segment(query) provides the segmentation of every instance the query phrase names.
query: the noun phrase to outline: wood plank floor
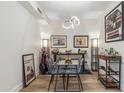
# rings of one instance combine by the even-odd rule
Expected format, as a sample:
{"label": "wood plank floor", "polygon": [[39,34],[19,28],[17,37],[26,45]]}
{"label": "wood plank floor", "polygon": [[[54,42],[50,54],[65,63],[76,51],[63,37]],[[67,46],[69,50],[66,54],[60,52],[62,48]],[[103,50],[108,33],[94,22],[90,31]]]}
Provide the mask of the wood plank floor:
{"label": "wood plank floor", "polygon": [[[94,74],[87,74],[79,76],[81,77],[81,79],[83,86],[84,90],[82,91],[89,92],[122,92],[118,89],[105,89],[105,88],[101,83],[101,82],[97,80],[97,73],[92,73]],[[24,88],[21,90],[19,91],[22,92],[45,92],[49,91],[47,90],[50,78],[50,75],[39,75],[28,87]],[[78,79],[74,77],[70,79],[69,82],[69,87],[68,89],[73,91],[74,90],[78,89],[78,84],[76,79]],[[62,78],[59,78],[59,80],[57,84],[57,90],[60,91],[63,89],[62,82]],[[51,83],[51,86],[50,91],[53,92],[54,90],[54,81],[52,85]]]}

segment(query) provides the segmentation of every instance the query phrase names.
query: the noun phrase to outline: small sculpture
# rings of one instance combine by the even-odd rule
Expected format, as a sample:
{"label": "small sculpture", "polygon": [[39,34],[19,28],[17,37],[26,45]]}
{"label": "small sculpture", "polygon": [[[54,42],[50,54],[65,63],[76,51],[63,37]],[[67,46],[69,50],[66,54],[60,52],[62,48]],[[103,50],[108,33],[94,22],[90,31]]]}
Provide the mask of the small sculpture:
{"label": "small sculpture", "polygon": [[65,63],[71,64],[72,63],[71,58],[67,58],[69,57],[65,58]]}

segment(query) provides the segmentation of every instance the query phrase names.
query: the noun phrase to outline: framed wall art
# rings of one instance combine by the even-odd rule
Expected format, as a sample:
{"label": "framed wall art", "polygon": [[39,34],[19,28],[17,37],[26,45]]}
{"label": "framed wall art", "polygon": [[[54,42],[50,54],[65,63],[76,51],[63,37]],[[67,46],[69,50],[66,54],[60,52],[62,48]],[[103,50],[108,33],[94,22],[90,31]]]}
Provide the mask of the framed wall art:
{"label": "framed wall art", "polygon": [[105,41],[106,43],[109,42],[119,41],[124,40],[124,30],[123,32],[124,28],[124,22],[123,24],[124,19],[123,21],[124,17],[123,13],[124,11],[124,4],[122,1],[121,3],[114,8],[114,9],[105,16]]}
{"label": "framed wall art", "polygon": [[51,47],[54,48],[66,48],[67,46],[67,36],[65,35],[51,35]]}
{"label": "framed wall art", "polygon": [[24,87],[25,87],[31,83],[36,77],[35,72],[34,59],[34,54],[32,53],[33,54],[28,54],[22,55],[23,67],[23,75],[24,83]]}
{"label": "framed wall art", "polygon": [[88,48],[89,43],[89,39],[88,35],[75,35],[74,38],[74,48]]}

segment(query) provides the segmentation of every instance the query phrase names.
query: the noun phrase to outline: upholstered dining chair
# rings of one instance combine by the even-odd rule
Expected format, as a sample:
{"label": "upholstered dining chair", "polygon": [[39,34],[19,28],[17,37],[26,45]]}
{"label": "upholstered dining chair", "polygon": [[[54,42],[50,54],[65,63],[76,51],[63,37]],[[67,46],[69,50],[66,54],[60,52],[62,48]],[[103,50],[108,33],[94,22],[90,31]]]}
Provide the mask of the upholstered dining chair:
{"label": "upholstered dining chair", "polygon": [[[76,60],[79,62],[79,65],[77,65],[78,73],[81,73],[82,69],[82,66],[84,61],[82,57]],[[71,66],[71,68],[75,69],[75,66]],[[76,72],[72,70],[73,71],[69,70],[72,72]],[[68,68],[70,67],[69,65]]]}
{"label": "upholstered dining chair", "polygon": [[[63,73],[66,74],[72,74],[77,75],[78,73],[78,76],[79,82],[81,86],[82,90],[83,88],[83,87],[80,79],[79,78],[80,78],[79,75],[79,74],[81,71],[83,60],[84,59],[80,59],[79,61],[79,65],[76,66],[76,67],[72,65],[73,66],[67,65],[66,68],[66,72],[65,69],[65,65],[63,68],[61,65],[61,68],[59,67],[58,66],[57,64],[53,62],[51,58],[47,59],[48,61],[48,72],[51,76],[50,81],[48,87],[48,92],[49,90],[51,85],[54,80],[55,75],[56,76],[59,77],[57,76],[58,74],[63,75]],[[63,87],[65,90],[65,82],[64,77],[62,77],[63,79]],[[69,81],[69,76],[66,77],[68,77],[67,80],[67,85]],[[58,70],[59,69],[59,72],[57,72]]]}
{"label": "upholstered dining chair", "polygon": [[[82,70],[82,65],[84,61],[83,58],[81,58],[77,61],[79,61],[79,65],[75,66],[68,66],[66,67],[71,69],[67,69],[66,72],[66,73],[70,73],[77,76],[78,80],[80,84],[79,86],[79,88],[80,86],[83,91],[83,87],[80,77],[79,73],[80,74]],[[69,74],[67,77],[67,86],[69,82]]]}
{"label": "upholstered dining chair", "polygon": [[82,67],[84,60],[85,59],[81,58],[79,59],[78,72],[79,73],[81,73],[82,69]]}
{"label": "upholstered dining chair", "polygon": [[[48,63],[48,73],[51,75],[50,81],[48,86],[48,92],[53,81],[54,81],[54,77],[55,77],[55,75],[62,74],[62,73],[65,73],[63,72],[65,70],[61,68],[59,68],[59,73],[57,71],[58,71],[58,67],[57,64],[53,62],[52,58],[49,58],[47,59],[47,63]],[[64,87],[64,80],[63,80],[63,87]],[[64,78],[63,78],[64,79]]]}

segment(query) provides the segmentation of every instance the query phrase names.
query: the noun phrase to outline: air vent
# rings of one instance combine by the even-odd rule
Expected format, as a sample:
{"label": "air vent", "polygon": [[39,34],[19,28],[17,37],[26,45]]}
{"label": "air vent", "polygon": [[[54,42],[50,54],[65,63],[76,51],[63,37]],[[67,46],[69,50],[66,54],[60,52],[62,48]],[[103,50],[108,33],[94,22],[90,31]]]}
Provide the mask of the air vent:
{"label": "air vent", "polygon": [[40,6],[37,2],[31,1],[17,1],[25,8],[32,14],[37,18],[40,20],[44,19],[45,20],[49,20],[47,16],[44,11],[40,8]]}
{"label": "air vent", "polygon": [[42,12],[38,7],[37,9],[40,14],[42,14]]}

